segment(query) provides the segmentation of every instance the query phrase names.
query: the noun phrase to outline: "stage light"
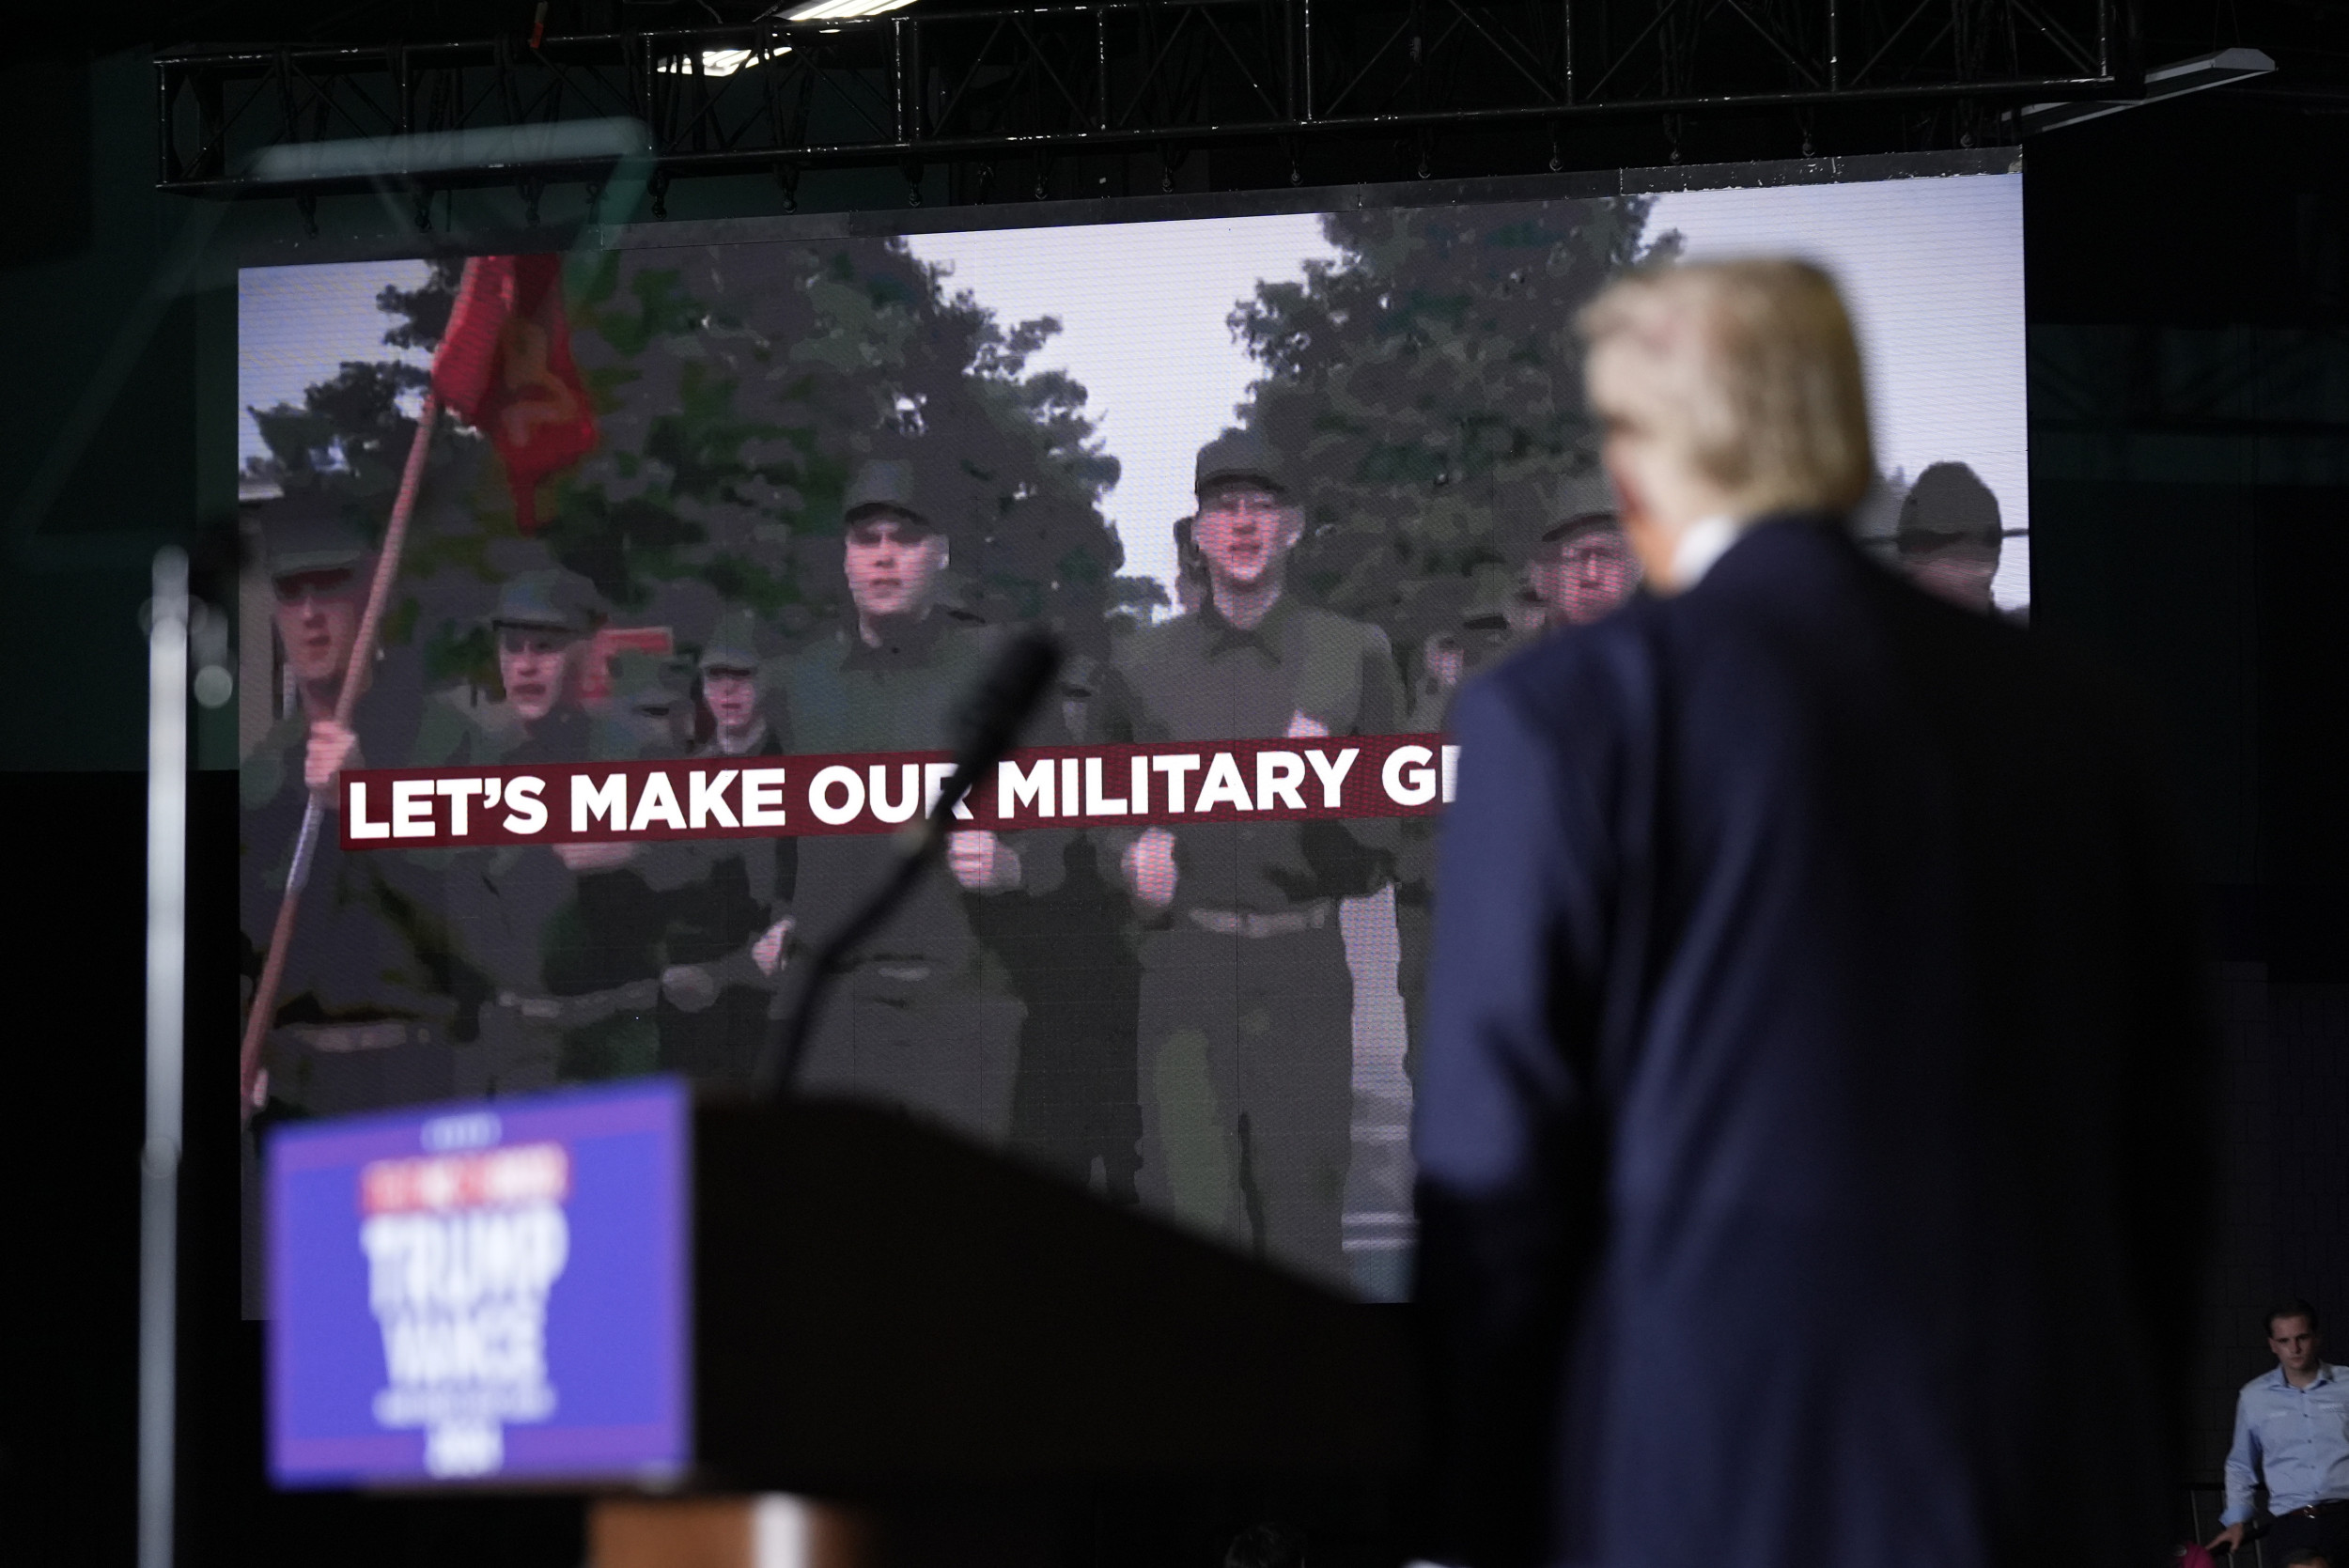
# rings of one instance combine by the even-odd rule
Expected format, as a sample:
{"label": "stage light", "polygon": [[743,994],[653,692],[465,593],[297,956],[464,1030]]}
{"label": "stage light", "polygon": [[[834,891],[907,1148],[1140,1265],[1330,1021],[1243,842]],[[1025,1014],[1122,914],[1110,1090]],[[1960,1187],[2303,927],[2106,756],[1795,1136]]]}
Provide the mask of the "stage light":
{"label": "stage light", "polygon": [[2028,135],[2079,123],[2172,98],[2224,85],[2276,70],[2275,63],[2267,54],[2253,48],[2234,47],[2145,70],[2141,97],[2131,100],[2090,100],[2026,104],[2018,113],[2020,128]]}
{"label": "stage light", "polygon": [[875,17],[902,8],[913,0],[817,0],[814,4],[804,5],[789,13],[786,20],[794,23],[819,21],[830,22]]}
{"label": "stage light", "polygon": [[[700,55],[701,74],[707,77],[723,77],[789,53],[791,46],[777,44],[756,49],[726,49],[703,51]],[[685,74],[691,72],[691,56],[675,56],[661,60],[656,69],[664,72]]]}
{"label": "stage light", "polygon": [[462,169],[526,168],[542,164],[642,159],[653,150],[649,135],[640,123],[625,118],[514,126],[495,126],[388,137],[273,146],[258,152],[247,176],[256,186],[342,179],[376,179]]}

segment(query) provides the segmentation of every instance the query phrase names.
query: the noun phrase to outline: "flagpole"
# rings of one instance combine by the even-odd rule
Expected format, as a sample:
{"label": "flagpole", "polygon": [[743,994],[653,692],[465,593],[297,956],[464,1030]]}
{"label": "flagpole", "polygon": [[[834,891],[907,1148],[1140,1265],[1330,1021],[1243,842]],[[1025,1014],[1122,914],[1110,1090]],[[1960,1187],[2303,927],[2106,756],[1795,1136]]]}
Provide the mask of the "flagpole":
{"label": "flagpole", "polygon": [[[442,402],[436,386],[426,393],[386,532],[381,544],[367,599],[347,663],[334,715],[337,726],[350,729],[366,682],[391,588],[397,578],[408,527],[420,487],[432,433]],[[309,794],[261,974],[255,991],[240,1051],[241,1119],[247,1119],[257,1107],[261,1048],[273,1017],[298,908],[314,856],[323,815],[323,793]],[[467,260],[468,275],[478,263]]]}

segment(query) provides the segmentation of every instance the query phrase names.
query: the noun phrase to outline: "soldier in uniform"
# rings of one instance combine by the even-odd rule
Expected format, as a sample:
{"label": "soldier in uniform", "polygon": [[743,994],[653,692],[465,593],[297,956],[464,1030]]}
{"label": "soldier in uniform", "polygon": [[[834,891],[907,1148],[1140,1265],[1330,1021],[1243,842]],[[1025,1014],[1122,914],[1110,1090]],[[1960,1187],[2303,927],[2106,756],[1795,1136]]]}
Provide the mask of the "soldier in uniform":
{"label": "soldier in uniform", "polygon": [[1532,596],[1546,609],[1548,628],[1587,625],[1612,612],[1629,598],[1642,580],[1639,564],[1622,532],[1611,489],[1604,473],[1595,471],[1565,482],[1526,569]]}
{"label": "soldier in uniform", "polygon": [[[660,1025],[663,1067],[707,1080],[747,1083],[756,1064],[773,993],[772,979],[791,927],[785,912],[796,867],[796,839],[777,837],[647,846],[647,855],[689,862],[669,903]],[[692,754],[698,758],[753,758],[782,754],[782,744],[767,710],[752,618],[743,611],[723,616],[698,657],[702,699],[713,721],[710,736]]]}
{"label": "soldier in uniform", "polygon": [[[568,1035],[595,1005],[559,997],[549,974],[551,925],[577,899],[579,873],[610,869],[625,862],[629,846],[516,846],[458,852],[449,870],[450,896],[470,951],[488,978],[475,1048],[459,1057],[463,1091],[474,1094],[524,1093],[555,1083]],[[595,613],[592,589],[574,574],[549,568],[517,574],[503,585],[490,618],[502,690],[499,701],[469,706],[448,698],[428,711],[419,760],[428,766],[519,766],[580,762],[593,755],[597,727],[579,701]],[[640,1008],[649,1012],[657,985],[646,985]]]}
{"label": "soldier in uniform", "polygon": [[471,702],[469,687],[447,692],[428,709],[416,749],[416,767],[521,765],[585,760],[590,743],[591,721],[578,696],[595,615],[595,595],[583,579],[558,567],[519,572],[502,585],[489,622],[498,666],[501,698],[484,705]]}
{"label": "soldier in uniform", "polygon": [[369,548],[328,497],[300,491],[274,503],[261,520],[273,590],[275,631],[297,691],[297,706],[264,737],[241,766],[243,920],[250,969],[257,974],[267,951],[304,813],[315,790],[321,806],[310,867],[264,1051],[269,1094],[283,1110],[331,1114],[447,1096],[454,1087],[449,1051],[457,968],[436,872],[417,857],[391,850],[347,854],[340,848],[338,774],[345,768],[403,760],[411,726],[397,718],[398,695],[380,680],[356,710],[354,728],[338,725],[333,716],[350,668],[372,560]]}
{"label": "soldier in uniform", "polygon": [[[1022,1010],[1002,962],[972,929],[972,903],[1050,892],[1061,871],[1056,833],[953,833],[944,876],[926,877],[892,919],[846,955],[800,1068],[802,1086],[879,1098],[998,1145],[1008,1136]],[[955,713],[1001,644],[1000,632],[955,621],[937,607],[950,549],[945,524],[911,460],[877,460],[862,467],[846,493],[843,564],[852,605],[850,625],[781,666],[775,702],[783,740],[795,754],[939,751],[950,746]],[[792,911],[801,947],[820,946],[887,874],[897,849],[886,835],[813,836],[801,841]],[[925,801],[899,764],[884,764],[877,797],[912,815]]]}
{"label": "soldier in uniform", "polygon": [[[1063,840],[1063,877],[1056,891],[1033,898],[983,900],[973,910],[984,939],[1003,956],[1026,1012],[1010,1139],[1015,1148],[1125,1206],[1136,1203],[1140,1126],[1134,1045],[1141,974],[1128,927],[1128,897],[1099,837],[1076,833]],[[1039,740],[1069,743],[1092,733],[1089,710],[1100,685],[1101,666],[1080,654],[1067,660],[1059,682],[1057,725]],[[1023,854],[1052,854],[1048,843],[1025,848]]]}
{"label": "soldier in uniform", "polygon": [[[1353,995],[1337,902],[1373,890],[1387,875],[1393,842],[1385,823],[1282,822],[1187,825],[1111,835],[1119,874],[1143,917],[1139,1039],[1143,1199],[1243,1247],[1336,1282],[1346,1279],[1341,1223],[1349,1158]],[[1214,440],[1197,456],[1194,540],[1207,567],[1210,595],[1200,609],[1134,635],[1116,662],[1118,693],[1099,706],[1101,742],[1203,741],[1393,733],[1404,714],[1400,678],[1383,632],[1299,602],[1283,590],[1284,563],[1304,524],[1283,460],[1258,438],[1241,433]]]}
{"label": "soldier in uniform", "polygon": [[[660,1066],[659,1005],[669,899],[690,876],[695,862],[692,845],[609,843],[556,845],[546,849],[568,874],[568,887],[544,923],[540,960],[545,996],[532,1001],[552,1015],[558,1030],[557,1078],[565,1081],[591,1081],[646,1074]],[[626,648],[611,660],[609,696],[602,713],[591,722],[588,761],[617,762],[676,757],[683,749],[684,720],[692,706],[681,666],[648,652]]]}

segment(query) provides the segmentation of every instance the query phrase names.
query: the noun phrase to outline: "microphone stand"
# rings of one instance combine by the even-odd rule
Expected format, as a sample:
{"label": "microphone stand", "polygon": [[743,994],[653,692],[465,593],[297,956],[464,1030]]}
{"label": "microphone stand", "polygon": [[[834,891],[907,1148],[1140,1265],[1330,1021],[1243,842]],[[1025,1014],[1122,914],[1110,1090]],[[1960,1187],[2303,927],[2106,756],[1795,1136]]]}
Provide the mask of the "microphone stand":
{"label": "microphone stand", "polygon": [[966,793],[970,784],[957,773],[950,782],[931,815],[908,832],[911,842],[887,877],[842,925],[808,956],[809,981],[794,1006],[771,1033],[754,1078],[754,1089],[760,1098],[783,1099],[791,1093],[807,1039],[839,972],[839,961],[897,908],[944,844],[946,829],[941,820]]}

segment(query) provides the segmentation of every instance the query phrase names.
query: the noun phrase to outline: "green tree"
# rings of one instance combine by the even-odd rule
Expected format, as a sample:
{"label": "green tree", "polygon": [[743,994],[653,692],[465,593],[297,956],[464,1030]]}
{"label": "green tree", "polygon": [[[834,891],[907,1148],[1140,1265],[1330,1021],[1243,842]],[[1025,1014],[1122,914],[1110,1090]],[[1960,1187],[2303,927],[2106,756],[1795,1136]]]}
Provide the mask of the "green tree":
{"label": "green tree", "polygon": [[1676,235],[1646,242],[1647,200],[1627,198],[1486,207],[1405,209],[1333,213],[1323,222],[1337,259],[1308,261],[1302,280],[1264,284],[1232,314],[1231,326],[1264,370],[1241,410],[1245,422],[1288,457],[1300,476],[1309,526],[1290,569],[1299,591],[1330,608],[1381,626],[1408,659],[1432,633],[1455,628],[1464,611],[1508,594],[1560,483],[1595,461],[1595,433],[1583,401],[1573,316],[1613,274],[1677,246]]}
{"label": "green tree", "polygon": [[1050,319],[1004,327],[966,293],[947,297],[940,275],[893,240],[611,253],[583,259],[575,270],[573,345],[598,405],[604,446],[566,483],[548,535],[557,552],[620,604],[642,604],[663,585],[692,583],[757,609],[794,640],[839,625],[847,607],[838,554],[842,494],[858,463],[872,456],[913,456],[954,545],[955,609],[985,621],[1049,623],[1081,645],[1105,644],[1110,618],[1136,601],[1136,584],[1118,579],[1124,554],[1097,503],[1118,474],[1085,411],[1085,389],[1058,373],[1030,373],[1027,362],[1058,328]]}
{"label": "green tree", "polygon": [[[479,620],[498,578],[542,553],[593,580],[622,623],[671,625],[688,644],[707,631],[725,601],[750,605],[789,644],[838,626],[847,607],[839,557],[841,495],[857,464],[869,456],[914,456],[953,540],[953,611],[982,620],[1050,624],[1081,650],[1104,652],[1113,629],[1150,603],[1154,582],[1120,576],[1124,553],[1098,504],[1118,473],[1087,415],[1085,389],[1064,375],[1027,367],[1059,325],[1049,319],[1006,326],[891,239],[597,252],[572,257],[565,278],[573,349],[597,409],[599,450],[542,490],[540,538],[520,540],[503,474],[483,440],[450,419],[438,432],[387,641],[420,643],[433,677],[488,679],[491,660]],[[357,518],[379,531],[414,431],[400,405],[426,382],[414,365],[347,364],[296,406],[253,411],[282,480],[344,494]],[[389,345],[429,350],[444,331],[460,267],[442,262],[419,288],[381,291]]]}

